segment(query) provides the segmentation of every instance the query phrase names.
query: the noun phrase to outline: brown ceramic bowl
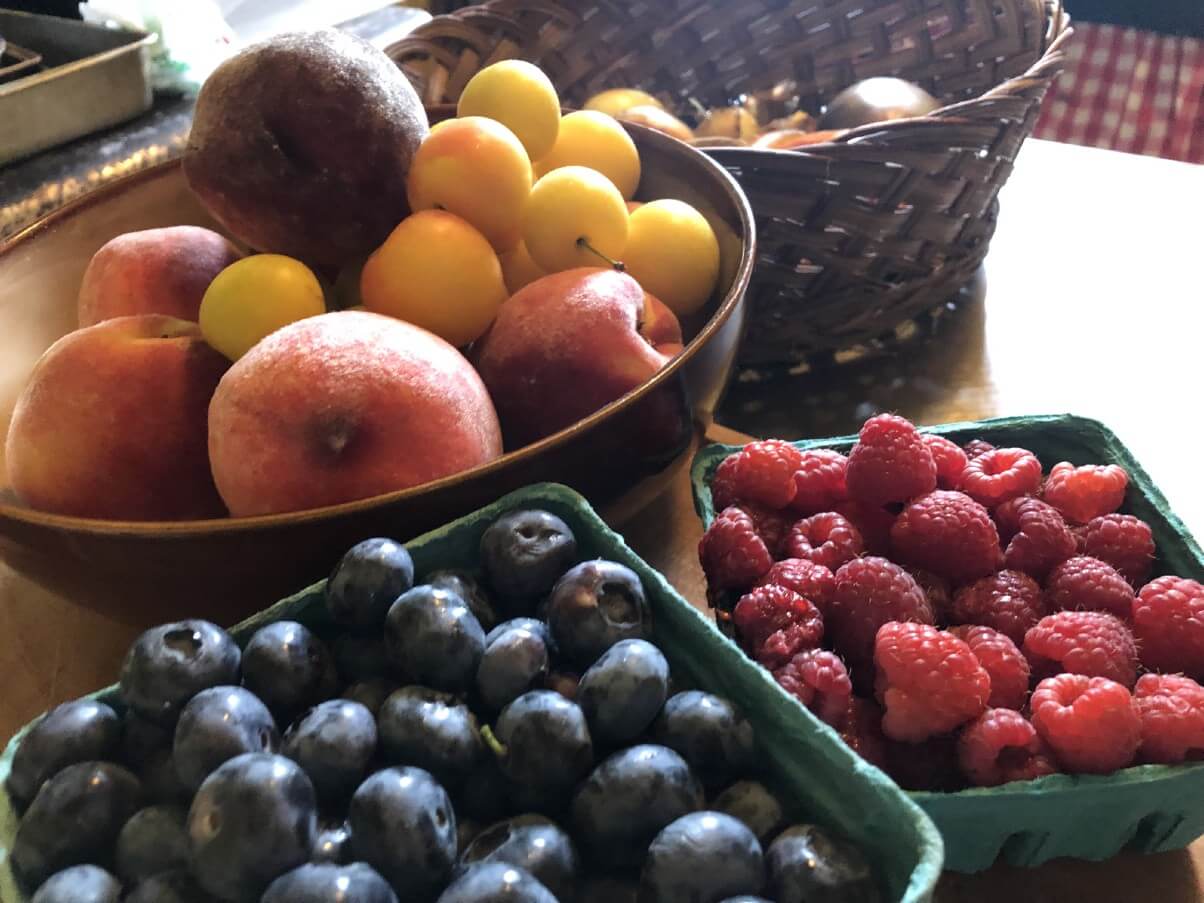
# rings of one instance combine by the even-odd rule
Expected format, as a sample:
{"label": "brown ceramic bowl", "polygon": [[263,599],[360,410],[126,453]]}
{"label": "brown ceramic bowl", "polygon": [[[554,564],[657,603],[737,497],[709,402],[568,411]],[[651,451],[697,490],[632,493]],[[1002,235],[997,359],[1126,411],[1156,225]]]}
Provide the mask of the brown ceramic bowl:
{"label": "brown ceramic bowl", "polygon": [[[21,506],[7,488],[0,444],[0,555],[16,569],[82,603],[138,622],[185,614],[228,619],[255,609],[327,573],[340,553],[356,541],[377,534],[407,539],[535,481],[568,483],[600,505],[646,495],[684,459],[699,424],[706,424],[730,373],[744,321],[743,299],[754,261],[754,224],[748,201],[732,177],[704,154],[647,128],[628,126],[643,159],[640,200],[674,196],[699,206],[716,227],[721,247],[720,287],[703,312],[684,326],[688,340],[684,351],[644,385],[569,428],[480,467],[418,487],[335,506],[271,516],[183,522],[124,522],[51,515]],[[216,226],[189,191],[177,162],[154,167],[98,190],[58,210],[0,246],[0,424],[6,432],[14,404],[36,359],[57,339],[76,327],[76,295],[87,260],[103,243],[122,232],[176,224]]]}

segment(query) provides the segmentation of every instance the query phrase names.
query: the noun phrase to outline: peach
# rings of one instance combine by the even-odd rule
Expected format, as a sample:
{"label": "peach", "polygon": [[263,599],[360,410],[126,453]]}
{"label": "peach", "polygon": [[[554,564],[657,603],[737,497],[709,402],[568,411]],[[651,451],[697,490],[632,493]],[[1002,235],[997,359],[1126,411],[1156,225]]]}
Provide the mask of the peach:
{"label": "peach", "polygon": [[222,235],[203,227],[183,225],[125,233],[110,240],[96,252],[85,271],[78,297],[79,327],[86,327],[111,318],[143,314],[161,314],[191,321],[197,320],[200,302],[209,284],[220,271],[241,257],[239,250]]}
{"label": "peach", "polygon": [[106,320],[61,338],[40,359],[15,407],[6,443],[8,475],[13,490],[24,503],[37,510],[86,517],[129,520],[174,520],[219,516],[224,512],[210,474],[206,448],[206,411],[211,397],[229,362],[203,342],[197,324],[153,313]]}
{"label": "peach", "polygon": [[272,514],[338,504],[423,484],[488,462],[501,454],[501,434],[496,412],[483,383],[468,361],[449,343],[417,326],[375,313],[343,311],[308,318],[283,327],[256,345],[230,368],[213,397],[209,413],[209,455],[217,488],[233,516]]}

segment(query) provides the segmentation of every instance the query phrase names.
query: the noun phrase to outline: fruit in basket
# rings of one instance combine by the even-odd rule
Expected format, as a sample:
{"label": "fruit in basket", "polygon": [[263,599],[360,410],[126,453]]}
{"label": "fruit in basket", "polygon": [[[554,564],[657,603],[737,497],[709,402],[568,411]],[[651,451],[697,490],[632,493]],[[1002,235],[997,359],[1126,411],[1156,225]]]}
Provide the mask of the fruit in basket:
{"label": "fruit in basket", "polygon": [[218,626],[203,620],[187,620],[160,625],[143,632],[132,644],[123,662],[120,675],[121,697],[126,706],[155,724],[172,726],[184,705],[197,693],[210,687],[225,685],[237,685],[240,681],[241,652],[230,636]]}
{"label": "fruit in basket", "polygon": [[492,711],[499,711],[516,698],[540,684],[548,673],[550,656],[545,632],[521,626],[514,626],[487,640],[476,677],[477,692],[486,708]]}
{"label": "fruit in basket", "polygon": [[203,439],[207,406],[229,361],[206,345],[196,324],[160,315],[149,314],[107,320],[59,339],[40,359],[13,411],[5,452],[10,485],[20,500],[36,510],[77,516],[136,520],[216,517],[223,510],[210,474]]}
{"label": "fruit in basket", "polygon": [[423,685],[452,692],[464,690],[471,686],[485,646],[485,635],[479,623],[464,601],[452,593],[429,586],[416,586],[399,597],[390,608],[384,624],[386,646],[394,662],[410,677]]}
{"label": "fruit in basket", "polygon": [[138,811],[126,822],[117,838],[115,853],[116,871],[123,881],[132,884],[163,872],[187,868],[190,858],[190,845],[186,827],[187,810],[177,805],[152,805]]}
{"label": "fruit in basket", "polygon": [[805,903],[812,900],[847,900],[868,903],[877,903],[882,899],[869,864],[858,848],[815,825],[798,825],[787,829],[766,849],[767,891],[777,903]]}
{"label": "fruit in basket", "polygon": [[861,80],[839,92],[828,104],[819,121],[820,129],[848,129],[868,124],[927,115],[941,106],[939,101],[919,86],[899,78],[878,76]]}
{"label": "fruit in basket", "polygon": [[231,360],[237,360],[268,334],[292,322],[324,313],[326,309],[323,289],[314,273],[300,261],[279,254],[258,254],[240,260],[220,272],[206,290],[200,308],[198,322],[206,342]]}
{"label": "fruit in basket", "polygon": [[617,118],[626,110],[636,106],[650,106],[662,108],[661,102],[652,95],[640,90],[631,88],[616,88],[606,90],[595,94],[588,98],[584,106],[584,110],[597,111]]}
{"label": "fruit in basket", "polygon": [[560,101],[550,80],[537,66],[522,60],[503,60],[478,71],[464,87],[457,105],[457,117],[483,116],[494,119],[506,126],[520,139],[531,161],[540,159],[554,146],[561,123]]}
{"label": "fruit in basket", "polygon": [[[681,335],[674,316],[654,301],[631,276],[608,269],[578,268],[548,276],[527,286],[504,303],[493,325],[474,351],[477,367],[497,409],[509,447],[519,447],[553,433],[589,415],[647,381],[680,350]],[[548,337],[554,323],[555,341]],[[655,324],[659,335],[648,333]],[[646,314],[650,306],[656,315]]]}
{"label": "fruit in basket", "polygon": [[267,889],[259,903],[324,903],[344,900],[356,903],[397,903],[398,899],[389,885],[374,869],[362,862],[344,865],[329,863],[307,863],[279,877]]}
{"label": "fruit in basket", "polygon": [[510,796],[521,807],[531,810],[558,810],[575,785],[588,773],[594,762],[593,746],[584,715],[579,706],[551,690],[535,690],[524,694],[505,707],[497,718],[493,732],[499,747],[499,763],[507,782]]}
{"label": "fruit in basket", "polygon": [[669,665],[660,650],[650,642],[640,639],[626,639],[613,644],[582,675],[576,698],[586,717],[593,738],[606,746],[632,742],[649,727],[665,703],[669,692]]}
{"label": "fruit in basket", "polygon": [[455,346],[466,346],[486,331],[508,294],[499,260],[485,237],[462,218],[442,210],[423,210],[403,220],[364,265],[361,277],[361,294],[366,310],[399,318],[434,333]]}
{"label": "fruit in basket", "polygon": [[555,143],[548,153],[534,160],[535,175],[540,177],[560,167],[571,165],[584,166],[599,171],[613,182],[625,199],[629,200],[634,196],[640,180],[641,166],[639,154],[631,137],[615,118],[604,113],[587,109],[568,114],[561,121],[560,130]]}
{"label": "fruit in basket", "polygon": [[460,217],[481,233],[498,253],[515,248],[522,236],[523,208],[532,187],[532,169],[530,159],[518,137],[503,124],[485,116],[470,116],[439,123],[421,145],[409,169],[407,188],[410,207],[415,212],[437,208]]}
{"label": "fruit in basket", "polygon": [[239,516],[301,510],[407,488],[488,462],[501,453],[501,435],[493,406],[477,372],[453,347],[431,333],[401,321],[366,312],[334,312],[288,325],[258,344],[232,367],[219,385],[209,409],[209,453],[215,482],[232,514]]}
{"label": "fruit in basket", "polygon": [[765,880],[762,848],[755,835],[740,821],[722,812],[702,811],[685,815],[665,827],[652,842],[641,875],[641,898],[658,901],[693,899],[725,899],[738,894],[749,894],[761,891]]}
{"label": "fruit in basket", "polygon": [[628,107],[616,116],[623,121],[629,122],[647,127],[687,143],[695,138],[693,130],[678,118],[658,105],[647,104]]}
{"label": "fruit in basket", "polygon": [[1062,674],[1041,681],[1034,690],[1031,699],[1032,722],[1038,733],[1051,748],[1062,766],[1073,772],[1106,773],[1128,766],[1133,760],[1140,742],[1142,724],[1138,709],[1127,688],[1109,679],[1075,674]]}
{"label": "fruit in basket", "polygon": [[413,586],[414,578],[413,560],[404,545],[391,539],[379,537],[361,541],[345,553],[336,566],[327,583],[325,592],[326,608],[335,622],[349,626],[370,629],[382,622],[394,600]]}
{"label": "fruit in basket", "polygon": [[571,664],[584,668],[596,662],[601,655],[620,641],[650,638],[653,626],[652,613],[638,575],[630,569],[614,562],[598,560],[583,562],[567,570],[555,584],[546,602],[545,615],[552,641],[560,655]]}
{"label": "fruit in basket", "polygon": [[203,227],[183,225],[124,233],[107,242],[92,256],[81,282],[78,300],[78,315],[81,328],[115,317],[156,313],[196,322],[202,297],[212,280],[224,269],[243,255],[225,236]]}
{"label": "fruit in basket", "polygon": [[718,279],[720,254],[718,241],[711,226],[697,209],[679,200],[663,199],[645,203],[629,217],[626,248],[623,257],[627,270],[646,290],[663,302],[679,317],[689,316],[699,310],[714,293]]}
{"label": "fruit in basket", "polygon": [[503,278],[508,293],[513,294],[530,283],[547,275],[546,271],[534,262],[526,248],[525,242],[520,242],[516,247],[498,256],[502,270]]}
{"label": "fruit in basket", "polygon": [[242,655],[243,685],[260,698],[278,719],[287,722],[299,713],[332,697],[337,690],[338,678],[330,652],[324,642],[305,626],[295,621],[280,620],[261,627],[248,640]]}
{"label": "fruit in basket", "polygon": [[396,691],[387,698],[378,713],[381,747],[383,754],[392,762],[420,767],[432,773],[446,789],[458,790],[481,763],[486,753],[477,719],[465,704],[451,694],[420,686],[408,686]]}
{"label": "fruit in basket", "polygon": [[64,703],[51,710],[33,726],[14,754],[6,787],[19,808],[27,806],[47,779],[68,765],[86,761],[110,758],[118,746],[122,731],[120,719],[109,705],[92,700],[81,699]]}
{"label": "fruit in basket", "polygon": [[366,775],[371,762],[377,751],[377,726],[375,717],[364,705],[345,699],[335,699],[320,703],[302,714],[284,732],[280,750],[283,755],[297,762],[309,777],[319,802],[346,801]]}
{"label": "fruit in basket", "polygon": [[178,776],[190,792],[194,792],[209,774],[224,762],[244,753],[275,753],[279,745],[279,737],[273,717],[258,696],[242,687],[220,686],[198,692],[182,709],[174,734],[172,758]]}
{"label": "fruit in basket", "polygon": [[570,836],[551,820],[543,816],[528,814],[501,821],[484,829],[460,854],[458,869],[467,870],[480,863],[495,863],[508,865],[526,871],[547,888],[560,900],[573,900],[580,865],[577,852]]}
{"label": "fruit in basket", "polygon": [[628,216],[622,195],[612,182],[598,171],[582,166],[563,166],[541,177],[532,188],[523,212],[523,240],[531,257],[538,266],[551,273],[582,267],[596,267],[611,263],[622,255],[627,244]]}
{"label": "fruit in basket", "polygon": [[188,871],[178,870],[159,874],[139,883],[125,899],[125,903],[211,903],[212,898],[204,891]]}
{"label": "fruit in basket", "polygon": [[78,865],[63,870],[53,875],[38,889],[33,898],[32,903],[117,903],[121,898],[121,885],[116,878],[100,867],[92,865]]}
{"label": "fruit in basket", "polygon": [[723,697],[697,690],[686,690],[676,694],[667,701],[651,731],[655,741],[680,753],[706,788],[724,787],[749,769],[755,754],[755,742],[752,727],[735,706]]}
{"label": "fruit in basket", "polygon": [[521,900],[525,903],[555,903],[558,899],[551,891],[526,870],[503,863],[492,862],[476,864],[468,868],[453,881],[439,898],[438,903],[479,903],[483,901]]}
{"label": "fruit in basket", "polygon": [[248,47],[223,62],[207,79],[199,95],[183,165],[188,184],[214,216],[235,236],[257,250],[287,254],[313,264],[337,266],[372,250],[407,213],[406,178],[411,162],[428,131],[426,114],[407,78],[381,50],[343,31],[328,28],[306,32],[286,33]]}

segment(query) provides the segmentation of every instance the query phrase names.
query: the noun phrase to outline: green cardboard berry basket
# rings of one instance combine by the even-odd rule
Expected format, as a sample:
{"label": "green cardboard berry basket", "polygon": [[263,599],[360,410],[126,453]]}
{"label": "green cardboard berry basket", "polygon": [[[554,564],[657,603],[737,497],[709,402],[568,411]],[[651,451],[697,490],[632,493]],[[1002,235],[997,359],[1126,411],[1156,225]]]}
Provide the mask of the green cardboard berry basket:
{"label": "green cardboard berry basket", "polygon": [[[1158,852],[1182,848],[1204,833],[1204,763],[1172,766],[1137,765],[1106,776],[1054,775],[1031,781],[952,792],[913,792],[909,794],[932,818],[945,838],[946,868],[961,872],[979,872],[1000,858],[1013,866],[1034,867],[1059,856],[1100,861],[1123,851]],[[1125,468],[1130,478],[1122,511],[1135,515],[1150,524],[1159,553],[1153,573],[1177,575],[1204,581],[1204,553],[1153,482],[1118,437],[1100,422],[1071,415],[1040,415],[952,423],[923,429],[962,443],[978,437],[1000,447],[1023,447],[1036,453],[1046,470],[1060,460],[1080,464],[1115,463]],[[695,506],[705,526],[715,518],[709,483],[720,462],[740,446],[713,445],[699,451],[691,467]],[[830,448],[847,453],[857,436],[798,441],[798,448]]]}
{"label": "green cardboard berry basket", "polygon": [[[789,796],[796,818],[821,823],[850,838],[868,854],[891,901],[930,902],[942,865],[942,840],[931,820],[884,775],[862,761],[715,628],[710,619],[683,599],[663,578],[628,547],[622,537],[609,529],[581,496],[559,484],[538,484],[510,494],[489,506],[408,543],[419,576],[440,567],[475,568],[480,537],[487,526],[507,510],[535,507],[551,511],[566,521],[578,538],[582,557],[604,557],[627,565],[640,575],[654,611],[656,639],[676,671],[694,685],[729,697],[745,711],[755,728],[774,783]],[[293,619],[317,629],[332,627],[323,602],[324,582],[319,582],[238,624],[231,632],[243,644],[258,627],[276,620]],[[8,793],[0,791],[0,901],[23,903],[7,854],[18,823]],[[11,740],[0,759],[0,785],[6,783],[14,751],[28,725]],[[115,685],[93,694],[104,702],[116,703]]]}

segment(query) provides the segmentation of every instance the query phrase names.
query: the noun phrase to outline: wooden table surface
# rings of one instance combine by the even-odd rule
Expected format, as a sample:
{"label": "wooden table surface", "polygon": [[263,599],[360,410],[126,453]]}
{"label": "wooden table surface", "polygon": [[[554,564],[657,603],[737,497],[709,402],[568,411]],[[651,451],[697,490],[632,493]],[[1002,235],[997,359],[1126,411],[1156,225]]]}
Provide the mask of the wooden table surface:
{"label": "wooden table surface", "polygon": [[[1202,283],[1204,167],[1033,140],[1027,143],[1001,199],[1002,213],[977,294],[944,319],[935,334],[877,360],[765,383],[735,383],[719,417],[726,426],[758,435],[819,436],[853,432],[864,417],[877,410],[894,410],[925,424],[1006,414],[1072,412],[1102,419],[1127,443],[1196,534],[1204,536],[1204,490],[1198,474],[1203,429],[1198,394],[1204,386],[1200,364]],[[135,629],[49,593],[0,564],[0,670],[6,685],[0,700],[0,735],[5,737],[46,707],[110,682]],[[1097,903],[1185,903],[1204,899],[1204,840],[1186,851],[1152,856],[1121,856],[1105,863],[1055,862],[1031,871],[997,867],[978,876],[945,875],[937,898],[944,903],[1056,903],[1081,899]],[[632,545],[697,605],[705,602],[695,551],[700,532],[683,468],[649,507],[620,525]]]}

